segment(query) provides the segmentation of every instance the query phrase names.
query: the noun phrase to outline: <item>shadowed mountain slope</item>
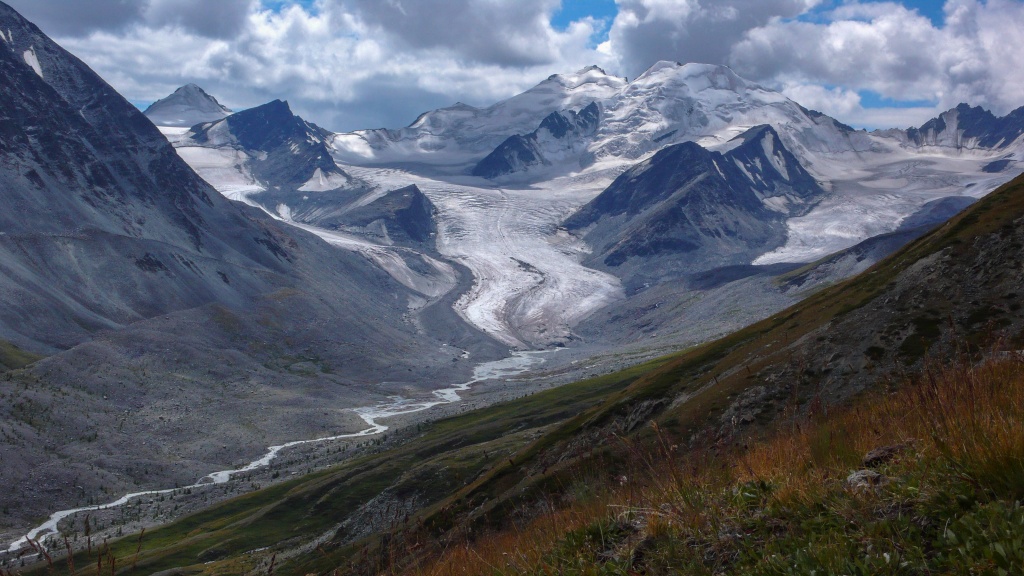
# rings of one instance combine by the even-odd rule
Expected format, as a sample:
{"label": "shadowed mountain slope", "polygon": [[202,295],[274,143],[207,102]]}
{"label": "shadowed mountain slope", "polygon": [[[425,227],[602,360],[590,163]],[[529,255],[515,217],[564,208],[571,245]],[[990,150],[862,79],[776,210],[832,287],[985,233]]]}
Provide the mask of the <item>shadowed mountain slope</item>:
{"label": "shadowed mountain slope", "polygon": [[727,265],[748,264],[758,256],[783,244],[786,238],[785,219],[808,212],[825,192],[783,145],[773,127],[760,125],[735,138],[741,143],[728,153],[711,152],[690,141],[668,147],[620,175],[609,187],[565,221],[565,228],[580,234],[595,250],[586,262],[624,277],[662,278],[685,271],[691,273]]}

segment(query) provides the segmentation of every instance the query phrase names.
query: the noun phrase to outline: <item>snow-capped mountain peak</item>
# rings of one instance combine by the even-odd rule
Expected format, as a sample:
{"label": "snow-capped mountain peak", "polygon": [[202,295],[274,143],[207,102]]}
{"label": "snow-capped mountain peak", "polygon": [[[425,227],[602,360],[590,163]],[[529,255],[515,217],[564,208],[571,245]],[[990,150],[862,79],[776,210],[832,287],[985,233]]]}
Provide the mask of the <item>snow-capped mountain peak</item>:
{"label": "snow-capped mountain peak", "polygon": [[522,93],[485,108],[478,108],[461,103],[424,113],[407,127],[399,130],[364,130],[335,136],[335,149],[340,160],[354,164],[402,161],[415,157],[422,161],[429,158],[431,162],[469,167],[512,136],[529,133],[537,128],[540,122],[552,113],[568,110],[581,110],[596,101],[609,100],[628,86],[626,79],[609,75],[597,66],[589,66],[573,74],[555,74]]}
{"label": "snow-capped mountain peak", "polygon": [[649,68],[631,83],[636,84],[646,84],[670,81],[684,83],[696,91],[708,88],[738,92],[753,88],[764,90],[761,86],[746,80],[737,75],[732,69],[726,66],[700,63],[683,63],[668,61],[660,61]]}
{"label": "snow-capped mountain peak", "polygon": [[684,64],[674,61],[661,60],[652,65],[637,77],[633,82],[641,81],[657,76],[667,70],[674,72],[685,66]]}
{"label": "snow-capped mountain peak", "polygon": [[145,110],[144,114],[157,126],[190,127],[200,123],[215,121],[230,115],[232,111],[219,103],[216,99],[194,83],[190,83],[175,90],[171,95],[155,102]]}
{"label": "snow-capped mountain peak", "polygon": [[328,144],[332,136],[330,132],[295,115],[286,101],[274,100],[265,104],[230,115],[223,119],[193,126],[178,145],[198,145],[203,147],[242,152],[247,156],[245,165],[250,177],[266,186],[289,189],[294,188],[313,191],[335,189],[349,184],[352,180],[332,159]]}
{"label": "snow-capped mountain peak", "polygon": [[937,146],[957,149],[992,148],[1005,148],[1019,139],[1024,133],[1024,107],[1019,108],[1002,118],[979,106],[973,107],[964,102],[919,127],[906,130],[906,140],[916,146]]}
{"label": "snow-capped mountain peak", "polygon": [[[597,66],[589,66],[571,74],[555,74],[522,93],[485,108],[458,105],[424,113],[409,127],[399,130],[370,130],[338,135],[333,139],[337,159],[347,164],[412,161],[448,165],[453,172],[496,175],[535,171],[534,167],[553,166],[576,172],[607,159],[616,164],[629,164],[665,146],[685,141],[695,141],[704,146],[729,148],[731,138],[756,125],[774,125],[787,146],[800,157],[813,152],[842,152],[866,148],[870,143],[826,117],[811,113],[784,95],[744,79],[726,66],[660,61],[632,81],[608,74]],[[595,103],[600,112],[599,124],[582,131],[569,147],[563,140],[541,147],[542,142],[526,142],[544,119],[555,113],[582,110]],[[477,166],[503,145],[501,169],[480,171]],[[602,162],[598,169],[612,166]]]}
{"label": "snow-capped mountain peak", "polygon": [[548,83],[555,83],[568,90],[575,90],[587,84],[609,87],[619,89],[627,83],[626,79],[607,74],[603,69],[595,65],[591,65],[584,68],[573,74],[555,74],[549,77],[543,82],[535,88],[530,90],[535,90]]}

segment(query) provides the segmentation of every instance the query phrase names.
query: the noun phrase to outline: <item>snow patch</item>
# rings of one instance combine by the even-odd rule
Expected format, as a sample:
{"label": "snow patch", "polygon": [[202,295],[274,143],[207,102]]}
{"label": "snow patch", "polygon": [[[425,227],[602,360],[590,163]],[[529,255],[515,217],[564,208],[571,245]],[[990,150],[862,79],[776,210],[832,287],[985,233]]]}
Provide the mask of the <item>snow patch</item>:
{"label": "snow patch", "polygon": [[774,147],[775,141],[774,135],[762,139],[762,148],[766,156],[776,170],[786,181],[790,180],[789,174],[783,158],[781,157],[781,153],[777,153]]}
{"label": "snow patch", "polygon": [[320,168],[316,168],[315,172],[310,179],[299,188],[300,191],[309,192],[320,192],[332,190],[339,188],[348,184],[350,180],[343,174],[330,174],[324,175]]}
{"label": "snow patch", "polygon": [[762,198],[762,202],[768,209],[785,214],[789,214],[789,207],[790,203],[789,199],[784,196],[775,196],[777,197]]}
{"label": "snow patch", "polygon": [[818,165],[831,175],[834,191],[808,214],[787,220],[787,241],[785,245],[754,260],[752,264],[761,265],[785,262],[811,262],[827,255],[850,247],[871,237],[894,231],[905,218],[918,210],[927,202],[949,196],[965,195],[978,198],[1021,173],[1021,169],[995,174],[984,173],[981,168],[995,157],[990,151],[989,158],[949,154],[932,149],[922,153],[898,148],[892,151],[835,158]]}
{"label": "snow patch", "polygon": [[722,178],[725,179],[726,177],[722,170],[718,164],[717,160],[713,160],[713,163],[717,171]]}
{"label": "snow patch", "polygon": [[246,167],[248,157],[244,152],[230,148],[210,148],[195,146],[180,146],[174,150],[205,180],[227,198],[256,206],[247,196],[266,189],[251,175]]}
{"label": "snow patch", "polygon": [[33,45],[23,53],[23,57],[27,65],[31,67],[40,78],[45,78]]}
{"label": "snow patch", "polygon": [[738,158],[734,158],[734,163],[752,183],[756,184],[757,182],[755,179],[746,168],[744,164]]}

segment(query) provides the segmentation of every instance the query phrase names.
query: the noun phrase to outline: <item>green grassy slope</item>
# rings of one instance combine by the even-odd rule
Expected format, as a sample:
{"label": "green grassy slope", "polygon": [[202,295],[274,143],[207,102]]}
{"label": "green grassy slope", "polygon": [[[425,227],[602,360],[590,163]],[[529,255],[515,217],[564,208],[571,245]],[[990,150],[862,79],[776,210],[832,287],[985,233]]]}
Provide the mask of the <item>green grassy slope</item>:
{"label": "green grassy slope", "polygon": [[28,352],[9,342],[0,340],[0,371],[24,368],[26,366],[42,358],[41,356]]}

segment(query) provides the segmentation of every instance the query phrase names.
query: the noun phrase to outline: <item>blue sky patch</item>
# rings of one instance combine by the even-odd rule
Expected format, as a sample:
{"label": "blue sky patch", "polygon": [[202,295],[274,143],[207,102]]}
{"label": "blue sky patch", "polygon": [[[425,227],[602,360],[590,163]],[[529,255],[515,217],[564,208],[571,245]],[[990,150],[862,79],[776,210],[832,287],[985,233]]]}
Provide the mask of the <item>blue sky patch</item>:
{"label": "blue sky patch", "polygon": [[272,10],[275,12],[279,12],[284,8],[291,5],[297,4],[301,6],[312,13],[316,13],[316,0],[262,0],[263,6]]}
{"label": "blue sky patch", "polygon": [[552,26],[559,30],[565,30],[571,22],[590,16],[605,21],[605,25],[593,40],[597,44],[606,41],[611,24],[618,11],[615,0],[562,0],[562,9],[554,14],[551,21]]}
{"label": "blue sky patch", "polygon": [[868,90],[858,91],[861,101],[862,108],[915,108],[932,107],[937,105],[938,101],[920,100],[895,100],[881,96],[880,94]]}
{"label": "blue sky patch", "polygon": [[[860,3],[865,4],[879,3],[883,2],[901,4],[911,10],[915,10],[921,15],[930,19],[935,27],[940,28],[944,25],[945,18],[943,8],[945,2],[941,0],[903,0],[895,2],[891,0],[861,0]],[[827,0],[814,9],[797,18],[799,20],[818,23],[825,23],[831,21],[827,14],[843,4],[853,3],[848,0]]]}
{"label": "blue sky patch", "polygon": [[945,2],[937,0],[905,0],[901,3],[909,8],[915,10],[923,16],[927,17],[932,20],[933,24],[937,27],[943,27],[945,19],[943,8]]}

